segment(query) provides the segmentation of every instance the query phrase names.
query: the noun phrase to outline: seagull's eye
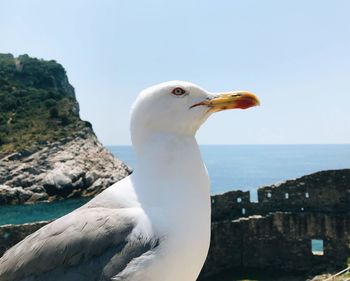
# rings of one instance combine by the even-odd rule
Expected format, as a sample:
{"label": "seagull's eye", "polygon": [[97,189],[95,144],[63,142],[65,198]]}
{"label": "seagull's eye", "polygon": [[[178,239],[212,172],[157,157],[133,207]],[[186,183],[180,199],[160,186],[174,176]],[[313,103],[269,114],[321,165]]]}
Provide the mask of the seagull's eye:
{"label": "seagull's eye", "polygon": [[172,94],[177,95],[175,96],[180,96],[185,94],[186,92],[185,90],[179,87],[177,87],[172,90]]}

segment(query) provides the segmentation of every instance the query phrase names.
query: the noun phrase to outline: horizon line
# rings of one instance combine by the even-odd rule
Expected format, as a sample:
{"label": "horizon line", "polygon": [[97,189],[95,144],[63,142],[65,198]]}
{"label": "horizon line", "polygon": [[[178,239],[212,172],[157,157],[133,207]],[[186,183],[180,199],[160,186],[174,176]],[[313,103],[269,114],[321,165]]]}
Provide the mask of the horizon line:
{"label": "horizon line", "polygon": [[[253,144],[255,143],[233,144],[212,144],[200,143],[197,145],[202,146],[246,146],[252,146],[257,145],[262,146],[267,145],[265,146],[278,145],[284,145],[288,146],[297,145],[350,145],[350,143],[259,143]],[[132,144],[102,144],[105,146],[132,146]]]}

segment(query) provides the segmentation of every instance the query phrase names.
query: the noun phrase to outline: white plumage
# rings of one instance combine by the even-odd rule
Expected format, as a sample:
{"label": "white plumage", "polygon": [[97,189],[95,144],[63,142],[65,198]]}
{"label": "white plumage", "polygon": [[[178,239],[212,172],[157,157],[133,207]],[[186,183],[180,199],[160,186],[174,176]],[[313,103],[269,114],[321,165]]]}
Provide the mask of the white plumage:
{"label": "white plumage", "polygon": [[137,165],[132,175],[113,185],[82,207],[42,228],[9,250],[0,260],[0,281],[16,280],[20,281],[75,280],[172,281],[195,281],[205,261],[210,240],[210,206],[209,179],[195,139],[195,133],[212,112],[233,108],[247,108],[258,104],[257,98],[248,92],[235,92],[219,94],[211,94],[191,83],[180,81],[171,81],[154,86],[141,92],[133,107],[131,117],[131,136],[137,159]]}

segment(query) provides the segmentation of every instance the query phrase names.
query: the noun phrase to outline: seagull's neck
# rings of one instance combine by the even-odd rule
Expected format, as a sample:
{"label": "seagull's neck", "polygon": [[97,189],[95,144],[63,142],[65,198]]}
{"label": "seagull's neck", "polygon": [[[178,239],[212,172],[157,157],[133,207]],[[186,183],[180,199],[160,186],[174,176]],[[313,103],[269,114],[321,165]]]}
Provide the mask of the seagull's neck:
{"label": "seagull's neck", "polygon": [[[143,200],[153,200],[155,197],[158,202],[163,199],[166,200],[168,196],[174,200],[178,199],[184,201],[196,198],[206,200],[209,196],[209,182],[206,170],[201,157],[200,151],[194,136],[181,136],[170,134],[155,134],[144,142],[140,146],[136,147],[137,161],[134,178],[137,182],[136,187],[142,187],[142,190],[136,190],[139,195],[152,193],[157,196],[152,197],[148,196]],[[151,204],[153,202],[146,202]]]}
{"label": "seagull's neck", "polygon": [[159,257],[155,260],[158,270],[150,280],[175,280],[192,281],[196,279],[207,255],[210,239],[210,204],[209,181],[206,169],[202,161],[199,149],[194,136],[179,136],[168,134],[155,135],[136,149],[138,163],[134,172],[131,177],[136,197],[151,225],[151,229],[158,237],[162,237],[162,242],[159,249]]}

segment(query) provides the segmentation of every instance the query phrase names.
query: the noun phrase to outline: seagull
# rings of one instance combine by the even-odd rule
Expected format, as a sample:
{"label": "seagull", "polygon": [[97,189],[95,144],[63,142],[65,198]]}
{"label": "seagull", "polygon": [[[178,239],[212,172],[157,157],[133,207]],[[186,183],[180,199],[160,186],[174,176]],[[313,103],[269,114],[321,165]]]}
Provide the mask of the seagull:
{"label": "seagull", "polygon": [[196,281],[207,255],[210,241],[211,208],[208,173],[202,159],[195,137],[196,132],[212,113],[228,109],[244,109],[259,105],[259,100],[254,94],[244,91],[217,93],[211,93],[192,83],[181,81],[169,81],[148,88],[142,91],[132,107],[130,127],[131,137],[137,160],[134,173],[114,184],[81,207],[43,227],[29,236],[7,251],[0,260],[0,281],[128,281]]}

